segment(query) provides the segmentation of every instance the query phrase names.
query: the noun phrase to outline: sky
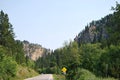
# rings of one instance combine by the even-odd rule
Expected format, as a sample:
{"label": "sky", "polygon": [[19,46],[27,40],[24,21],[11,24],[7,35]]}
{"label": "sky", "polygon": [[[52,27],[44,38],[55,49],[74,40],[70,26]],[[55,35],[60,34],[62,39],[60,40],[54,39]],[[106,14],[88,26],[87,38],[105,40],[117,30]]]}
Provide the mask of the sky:
{"label": "sky", "polygon": [[53,49],[59,48],[63,46],[64,42],[67,41],[74,40],[75,36],[84,29],[84,27],[88,24],[93,20],[98,20],[107,15],[108,14],[112,13],[111,8],[113,5],[115,8],[116,1],[118,1],[119,4],[120,2],[120,0],[5,0],[0,0],[0,10],[2,10],[9,15],[9,22],[13,25],[15,36],[16,36],[15,39],[17,39],[22,40],[20,41],[26,40],[32,43],[36,43],[41,45],[46,48]]}

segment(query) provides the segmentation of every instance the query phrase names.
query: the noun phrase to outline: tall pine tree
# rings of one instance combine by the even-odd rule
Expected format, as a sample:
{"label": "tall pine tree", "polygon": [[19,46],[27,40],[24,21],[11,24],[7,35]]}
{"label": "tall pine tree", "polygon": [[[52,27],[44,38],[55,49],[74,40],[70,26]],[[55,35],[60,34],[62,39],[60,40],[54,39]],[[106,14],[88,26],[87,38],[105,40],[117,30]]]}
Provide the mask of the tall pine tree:
{"label": "tall pine tree", "polygon": [[9,55],[12,55],[14,51],[14,46],[15,42],[14,38],[14,34],[12,26],[9,21],[8,15],[6,14],[2,11],[0,13],[0,45],[4,46],[5,47],[9,50]]}

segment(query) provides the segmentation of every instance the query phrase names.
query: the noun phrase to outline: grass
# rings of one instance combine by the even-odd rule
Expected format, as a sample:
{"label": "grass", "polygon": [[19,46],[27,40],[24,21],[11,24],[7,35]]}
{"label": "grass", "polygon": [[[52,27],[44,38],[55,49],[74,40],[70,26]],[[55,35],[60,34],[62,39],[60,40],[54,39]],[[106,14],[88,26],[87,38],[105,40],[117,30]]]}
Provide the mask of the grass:
{"label": "grass", "polygon": [[93,73],[88,70],[84,69],[80,69],[79,68],[78,73],[79,74],[75,75],[76,80],[116,80],[118,79],[110,78],[104,78],[95,76]]}
{"label": "grass", "polygon": [[53,76],[54,80],[65,80],[65,76],[63,75],[59,75],[53,74]]}
{"label": "grass", "polygon": [[10,79],[11,80],[23,80],[30,77],[37,76],[39,74],[30,68],[21,66],[18,66],[17,72],[16,76]]}

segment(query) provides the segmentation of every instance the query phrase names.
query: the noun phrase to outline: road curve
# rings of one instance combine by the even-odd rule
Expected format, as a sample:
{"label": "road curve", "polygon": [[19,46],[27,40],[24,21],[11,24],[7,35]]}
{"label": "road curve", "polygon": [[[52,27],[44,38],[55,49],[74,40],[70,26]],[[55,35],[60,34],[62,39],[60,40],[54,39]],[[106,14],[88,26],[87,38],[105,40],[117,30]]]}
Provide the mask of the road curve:
{"label": "road curve", "polygon": [[34,77],[26,79],[23,80],[53,80],[53,78],[52,74],[41,74],[41,75]]}

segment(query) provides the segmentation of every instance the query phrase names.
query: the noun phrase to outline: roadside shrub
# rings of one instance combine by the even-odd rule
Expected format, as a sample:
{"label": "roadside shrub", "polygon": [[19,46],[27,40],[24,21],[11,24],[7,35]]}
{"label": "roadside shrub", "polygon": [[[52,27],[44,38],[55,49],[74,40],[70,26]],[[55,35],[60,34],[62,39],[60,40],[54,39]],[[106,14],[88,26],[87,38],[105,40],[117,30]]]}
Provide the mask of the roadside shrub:
{"label": "roadside shrub", "polygon": [[16,61],[12,59],[12,57],[5,56],[5,54],[6,50],[2,47],[0,45],[0,80],[9,80],[10,78],[15,76],[17,71],[17,65]]}
{"label": "roadside shrub", "polygon": [[76,80],[97,80],[95,78],[97,77],[92,73],[89,71],[85,69],[78,69],[78,71],[75,77],[73,78]]}

